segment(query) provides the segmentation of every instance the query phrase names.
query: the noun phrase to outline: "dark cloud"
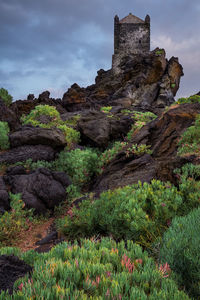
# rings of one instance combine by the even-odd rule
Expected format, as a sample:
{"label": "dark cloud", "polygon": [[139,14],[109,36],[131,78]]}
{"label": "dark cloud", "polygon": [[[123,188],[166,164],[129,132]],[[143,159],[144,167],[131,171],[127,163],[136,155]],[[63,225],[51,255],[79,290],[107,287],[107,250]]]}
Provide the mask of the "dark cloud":
{"label": "dark cloud", "polygon": [[199,32],[200,24],[199,15],[200,7],[199,0],[170,0],[166,1],[160,0],[113,0],[27,0],[1,0],[0,7],[0,86],[4,86],[13,94],[14,98],[24,98],[30,92],[37,94],[44,90],[49,89],[54,96],[60,96],[74,81],[82,85],[87,85],[94,82],[97,70],[101,68],[110,69],[113,49],[113,18],[116,13],[121,18],[130,12],[142,18],[148,13],[151,17],[151,27],[152,49],[156,46],[165,47],[168,56],[178,56],[184,68],[185,77],[182,81],[179,95],[188,95],[197,92],[199,80],[198,63],[200,56],[198,50],[200,43]]}

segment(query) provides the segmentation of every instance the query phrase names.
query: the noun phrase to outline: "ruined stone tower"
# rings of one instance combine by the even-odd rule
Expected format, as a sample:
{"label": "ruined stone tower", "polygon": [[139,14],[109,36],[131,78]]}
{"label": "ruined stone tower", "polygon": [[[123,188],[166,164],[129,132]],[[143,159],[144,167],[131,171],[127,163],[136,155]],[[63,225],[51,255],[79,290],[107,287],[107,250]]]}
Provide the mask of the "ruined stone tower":
{"label": "ruined stone tower", "polygon": [[124,18],[120,20],[117,14],[114,19],[114,54],[112,60],[112,68],[114,73],[116,74],[120,72],[120,67],[119,67],[121,60],[124,56],[130,55],[136,55],[150,51],[150,17],[147,15],[144,21],[130,13],[129,15]]}

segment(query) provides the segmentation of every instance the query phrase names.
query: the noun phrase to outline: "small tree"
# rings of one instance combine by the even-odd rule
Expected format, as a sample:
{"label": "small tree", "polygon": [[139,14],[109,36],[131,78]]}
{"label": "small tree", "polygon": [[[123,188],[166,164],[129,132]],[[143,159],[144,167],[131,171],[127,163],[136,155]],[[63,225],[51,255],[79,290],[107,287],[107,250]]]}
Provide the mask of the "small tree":
{"label": "small tree", "polygon": [[0,97],[7,106],[9,106],[12,102],[13,98],[12,97],[8,92],[6,89],[2,88],[0,88]]}

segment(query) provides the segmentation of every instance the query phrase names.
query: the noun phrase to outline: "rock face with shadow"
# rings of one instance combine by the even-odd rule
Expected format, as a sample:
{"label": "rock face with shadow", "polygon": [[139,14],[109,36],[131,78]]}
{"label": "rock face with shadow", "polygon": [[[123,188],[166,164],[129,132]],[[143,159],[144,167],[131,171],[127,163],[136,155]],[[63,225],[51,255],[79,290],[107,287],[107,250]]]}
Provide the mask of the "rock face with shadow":
{"label": "rock face with shadow", "polygon": [[184,104],[170,109],[165,113],[139,130],[132,138],[127,148],[129,148],[134,144],[144,144],[149,145],[152,151],[152,155],[146,154],[138,156],[131,152],[127,157],[126,151],[121,151],[107,166],[104,171],[96,180],[93,187],[93,191],[99,194],[102,190],[112,189],[130,184],[136,183],[140,180],[142,182],[149,182],[153,179],[158,179],[166,181],[171,181],[172,183],[176,183],[175,175],[172,171],[176,168],[179,168],[186,163],[198,163],[199,158],[193,155],[186,157],[178,157],[177,155],[178,141],[181,135],[187,128],[193,124],[195,117],[200,111],[200,103],[193,104]]}

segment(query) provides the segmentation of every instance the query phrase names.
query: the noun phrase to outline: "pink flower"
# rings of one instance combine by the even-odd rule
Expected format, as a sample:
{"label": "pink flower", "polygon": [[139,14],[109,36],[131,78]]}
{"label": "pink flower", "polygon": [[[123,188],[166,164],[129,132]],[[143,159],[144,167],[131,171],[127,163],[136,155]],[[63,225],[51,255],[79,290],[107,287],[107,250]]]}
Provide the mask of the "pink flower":
{"label": "pink flower", "polygon": [[23,283],[21,283],[18,287],[19,290],[22,291],[23,285]]}
{"label": "pink flower", "polygon": [[111,276],[111,272],[109,271],[106,272],[107,277],[110,277]]}
{"label": "pink flower", "polygon": [[75,259],[75,263],[77,268],[79,267],[79,264],[77,259]]}
{"label": "pink flower", "polygon": [[161,206],[164,207],[167,205],[165,203],[161,203]]}
{"label": "pink flower", "polygon": [[143,260],[141,259],[136,259],[135,262],[139,264],[142,264],[143,262]]}
{"label": "pink flower", "polygon": [[108,288],[107,290],[106,295],[108,298],[110,296],[110,292]]}
{"label": "pink flower", "polygon": [[171,271],[169,264],[167,262],[164,264],[159,266],[159,268],[157,265],[157,267],[163,278],[166,278],[170,276],[168,275],[172,272]]}

